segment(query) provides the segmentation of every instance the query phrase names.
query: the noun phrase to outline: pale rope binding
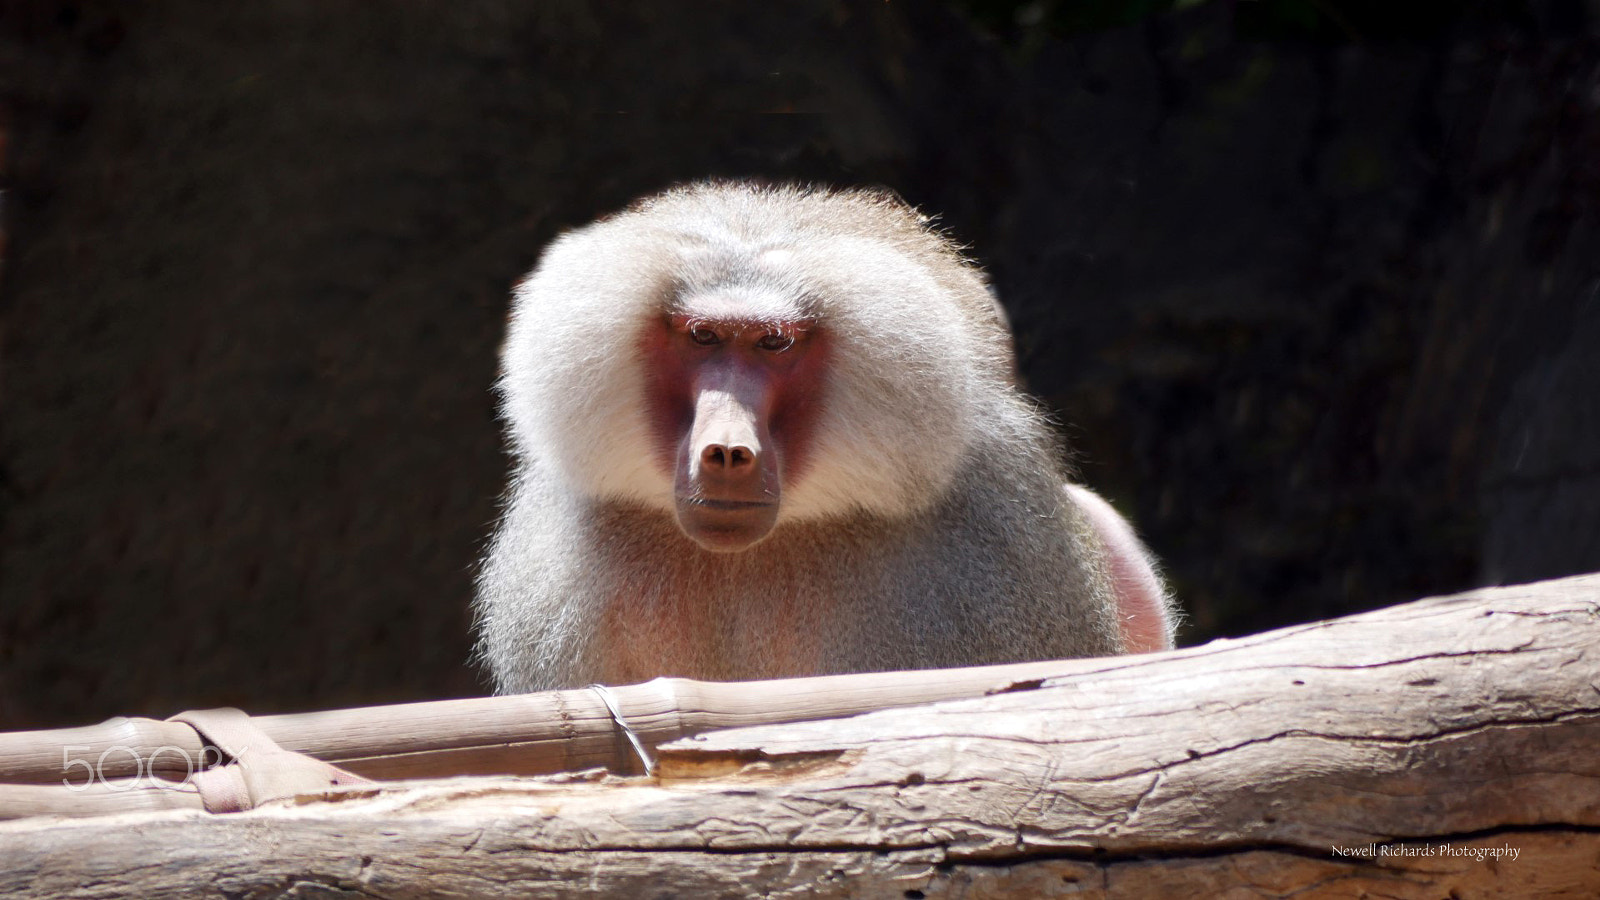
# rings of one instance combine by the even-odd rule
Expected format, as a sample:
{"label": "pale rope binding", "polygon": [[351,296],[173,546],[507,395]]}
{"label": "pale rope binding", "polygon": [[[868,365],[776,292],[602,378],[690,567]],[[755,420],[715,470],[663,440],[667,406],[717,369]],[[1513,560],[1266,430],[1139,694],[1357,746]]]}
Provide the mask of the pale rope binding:
{"label": "pale rope binding", "polygon": [[586,689],[594,691],[600,698],[609,711],[615,723],[622,731],[636,752],[642,763],[646,776],[655,776],[655,762],[641,740],[625,720],[614,695],[607,687],[599,684],[589,684]]}
{"label": "pale rope binding", "polygon": [[249,810],[269,801],[304,795],[318,795],[349,786],[375,784],[369,780],[311,756],[282,748],[256,726],[247,714],[235,708],[184,711],[172,717],[168,721],[180,722],[194,729],[203,744],[213,745],[230,759],[223,764],[193,772],[190,778],[208,812],[221,813]]}

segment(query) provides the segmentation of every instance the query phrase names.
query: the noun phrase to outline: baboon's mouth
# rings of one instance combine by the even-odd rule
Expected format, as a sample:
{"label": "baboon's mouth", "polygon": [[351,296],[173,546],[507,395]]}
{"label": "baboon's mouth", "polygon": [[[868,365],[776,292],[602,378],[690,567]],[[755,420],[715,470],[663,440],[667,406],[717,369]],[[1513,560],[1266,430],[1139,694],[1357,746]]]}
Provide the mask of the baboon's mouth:
{"label": "baboon's mouth", "polygon": [[768,501],[727,500],[698,497],[679,500],[682,504],[714,510],[739,511],[769,507],[775,505]]}

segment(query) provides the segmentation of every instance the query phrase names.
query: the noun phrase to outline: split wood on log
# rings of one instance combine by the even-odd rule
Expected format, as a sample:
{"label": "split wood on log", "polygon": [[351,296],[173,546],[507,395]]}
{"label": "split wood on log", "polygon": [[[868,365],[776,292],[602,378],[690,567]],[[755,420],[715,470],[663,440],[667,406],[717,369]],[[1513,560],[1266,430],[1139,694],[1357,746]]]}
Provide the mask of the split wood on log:
{"label": "split wood on log", "polygon": [[1157,655],[1076,661],[1058,676],[988,697],[799,724],[751,727],[707,734],[660,747],[657,777],[468,778],[399,784],[224,816],[179,811],[0,823],[0,891],[72,897],[306,896],[929,897],[1595,897],[1600,883],[1600,575],[1421,601],[1376,612]]}

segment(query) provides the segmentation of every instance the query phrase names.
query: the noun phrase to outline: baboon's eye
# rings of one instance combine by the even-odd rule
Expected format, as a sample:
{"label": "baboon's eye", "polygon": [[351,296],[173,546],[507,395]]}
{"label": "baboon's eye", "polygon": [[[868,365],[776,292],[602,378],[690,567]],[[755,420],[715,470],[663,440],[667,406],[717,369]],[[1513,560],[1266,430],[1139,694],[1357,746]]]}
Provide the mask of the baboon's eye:
{"label": "baboon's eye", "polygon": [[794,342],[793,336],[777,332],[769,332],[757,341],[757,345],[760,349],[777,352],[788,349]]}
{"label": "baboon's eye", "polygon": [[690,330],[689,335],[692,341],[697,344],[707,346],[717,344],[720,340],[716,332],[712,329],[704,327],[698,327]]}

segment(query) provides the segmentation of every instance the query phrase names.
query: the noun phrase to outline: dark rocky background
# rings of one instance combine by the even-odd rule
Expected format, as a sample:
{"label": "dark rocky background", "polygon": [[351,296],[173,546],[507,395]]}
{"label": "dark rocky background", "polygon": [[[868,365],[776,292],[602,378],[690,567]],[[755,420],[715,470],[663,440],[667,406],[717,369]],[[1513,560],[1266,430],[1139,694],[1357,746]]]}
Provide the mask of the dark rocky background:
{"label": "dark rocky background", "polygon": [[242,4],[171,0],[0,0],[0,154],[6,243],[0,277],[0,729],[230,703],[259,713],[481,693],[468,657],[470,568],[492,521],[504,471],[489,392],[508,290],[553,234],[674,181],[720,174],[891,186],[942,221],[988,268],[1015,321],[1024,377],[1067,423],[1084,478],[1133,517],[1161,557],[1189,614],[1186,644],[1472,587],[1600,568],[1600,7],[1583,0],[1383,3],[1329,0],[1066,2],[564,3],[295,0]]}

